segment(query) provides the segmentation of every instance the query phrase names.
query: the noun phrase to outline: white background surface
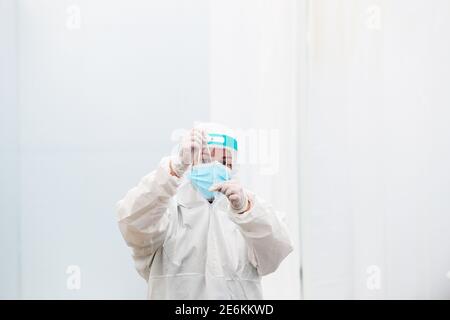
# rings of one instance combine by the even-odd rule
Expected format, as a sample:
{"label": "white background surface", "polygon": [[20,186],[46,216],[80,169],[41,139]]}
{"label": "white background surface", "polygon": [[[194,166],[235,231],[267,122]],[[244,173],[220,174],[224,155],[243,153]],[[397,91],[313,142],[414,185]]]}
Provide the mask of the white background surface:
{"label": "white background surface", "polygon": [[[448,165],[450,161],[450,92],[447,87],[450,80],[450,3],[446,1],[359,1],[309,0],[307,28],[309,33],[308,56],[307,104],[302,106],[301,119],[301,195],[304,286],[305,298],[429,298],[450,299],[450,279],[445,276],[450,269],[450,170]],[[376,276],[380,283],[379,288],[372,286]]]}
{"label": "white background surface", "polygon": [[0,5],[0,264],[0,299],[18,296],[19,292],[20,271],[19,256],[20,239],[19,224],[19,204],[20,198],[19,175],[18,121],[17,96],[17,44],[15,5],[13,0],[1,0]]}
{"label": "white background surface", "polygon": [[[0,0],[0,298],[146,298],[146,284],[135,272],[129,250],[121,238],[115,220],[115,203],[172,149],[171,132],[188,127],[196,120],[213,120],[264,133],[276,131],[279,143],[271,144],[265,137],[242,152],[259,152],[269,145],[269,159],[279,161],[276,174],[261,174],[261,165],[243,166],[242,181],[285,213],[296,249],[276,273],[264,279],[265,298],[450,298],[450,213],[450,130],[448,125],[450,100],[448,85],[450,81],[450,4],[445,0],[384,1],[380,0],[192,1]],[[81,290],[68,290],[66,268],[72,264],[81,267]],[[82,21],[79,29],[67,28],[69,6],[78,5]],[[303,281],[300,287],[300,261],[303,269]]]}

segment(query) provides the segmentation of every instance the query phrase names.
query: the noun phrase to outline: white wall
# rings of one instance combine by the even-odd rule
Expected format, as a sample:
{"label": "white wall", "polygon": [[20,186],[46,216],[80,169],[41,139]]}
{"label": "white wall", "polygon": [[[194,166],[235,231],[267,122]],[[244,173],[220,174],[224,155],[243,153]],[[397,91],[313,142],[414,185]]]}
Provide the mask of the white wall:
{"label": "white wall", "polygon": [[[188,126],[195,120],[213,119],[244,129],[278,132],[278,145],[263,137],[256,151],[269,146],[281,169],[274,175],[260,175],[261,167],[251,165],[242,180],[286,214],[296,248],[278,272],[264,280],[265,298],[299,298],[300,259],[303,266],[303,292],[305,298],[450,298],[448,272],[450,268],[450,203],[447,196],[450,189],[450,133],[448,127],[450,97],[448,89],[450,78],[450,5],[447,1],[309,0],[304,14],[304,1],[178,1],[0,0],[0,250],[0,298],[145,298],[146,285],[134,270],[131,256],[115,224],[115,203],[172,148],[171,131]],[[81,290],[68,290],[66,270],[71,264],[81,267]],[[297,213],[301,212],[301,242],[298,230]]]}
{"label": "white wall", "polygon": [[19,297],[19,274],[20,270],[19,251],[20,242],[19,221],[19,168],[18,125],[17,100],[17,61],[16,56],[17,52],[16,33],[16,5],[14,0],[0,0],[0,264],[0,299],[15,298]]}
{"label": "white wall", "polygon": [[450,80],[450,2],[443,0],[433,1],[316,0],[308,2],[308,67],[307,104],[302,107],[301,115],[302,119],[301,203],[305,298],[450,298],[450,281],[446,276],[450,268],[450,168],[450,130],[447,122],[450,117],[450,92],[447,87]]}
{"label": "white wall", "polygon": [[[21,255],[21,298],[146,298],[146,283],[135,271],[129,250],[122,239],[116,224],[115,203],[144,175],[154,168],[161,157],[169,153],[174,143],[169,139],[173,129],[188,127],[196,119],[208,118],[207,1],[152,1],[140,0],[114,1],[102,0],[96,1],[22,0],[18,2],[19,76],[20,179]],[[81,267],[81,290],[68,290],[66,270],[71,264]],[[8,181],[16,182],[17,178],[11,177]]]}

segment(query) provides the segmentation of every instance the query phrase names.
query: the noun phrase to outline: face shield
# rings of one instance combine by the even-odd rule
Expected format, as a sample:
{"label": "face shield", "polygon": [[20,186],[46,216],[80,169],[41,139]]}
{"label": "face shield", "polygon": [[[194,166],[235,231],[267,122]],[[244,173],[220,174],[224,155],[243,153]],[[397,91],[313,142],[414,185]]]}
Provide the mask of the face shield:
{"label": "face shield", "polygon": [[237,140],[226,134],[212,131],[210,127],[206,128],[197,126],[196,128],[203,130],[206,136],[207,145],[202,147],[202,152],[198,152],[198,158],[195,165],[191,167],[188,177],[193,185],[206,199],[211,200],[217,196],[216,192],[209,191],[209,188],[215,184],[224,182],[231,179],[236,169],[235,162],[237,151]]}
{"label": "face shield", "polygon": [[222,125],[214,123],[196,123],[195,128],[202,130],[205,132],[207,140],[207,146],[202,149],[202,159],[197,163],[206,163],[216,161],[224,165],[230,169],[232,175],[236,175],[237,169],[238,143],[232,130]]}

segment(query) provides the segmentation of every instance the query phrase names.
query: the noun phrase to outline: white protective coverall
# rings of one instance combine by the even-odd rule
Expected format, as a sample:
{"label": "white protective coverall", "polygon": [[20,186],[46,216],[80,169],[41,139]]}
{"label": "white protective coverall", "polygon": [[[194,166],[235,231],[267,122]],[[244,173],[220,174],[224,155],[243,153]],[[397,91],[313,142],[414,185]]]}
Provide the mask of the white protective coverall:
{"label": "white protective coverall", "polygon": [[118,222],[120,230],[128,246],[132,248],[135,266],[140,275],[148,282],[148,299],[262,299],[261,277],[276,270],[280,263],[293,249],[286,227],[275,210],[256,195],[246,190],[251,204],[251,209],[241,214],[236,213],[230,206],[227,198],[221,194],[211,204],[196,190],[186,178],[177,178],[169,173],[169,157],[163,158],[158,168],[143,178],[138,185],[130,190],[118,204]]}

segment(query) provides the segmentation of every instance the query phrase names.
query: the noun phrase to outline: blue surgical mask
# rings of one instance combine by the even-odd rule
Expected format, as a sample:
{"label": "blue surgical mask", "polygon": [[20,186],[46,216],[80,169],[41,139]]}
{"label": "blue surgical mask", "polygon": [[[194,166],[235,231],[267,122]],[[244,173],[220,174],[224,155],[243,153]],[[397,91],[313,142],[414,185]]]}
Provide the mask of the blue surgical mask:
{"label": "blue surgical mask", "polygon": [[226,181],[230,179],[231,169],[216,161],[211,163],[201,164],[193,166],[187,177],[190,179],[191,183],[195,189],[199,191],[205,199],[210,200],[214,198],[217,192],[212,192],[208,190],[212,185]]}

